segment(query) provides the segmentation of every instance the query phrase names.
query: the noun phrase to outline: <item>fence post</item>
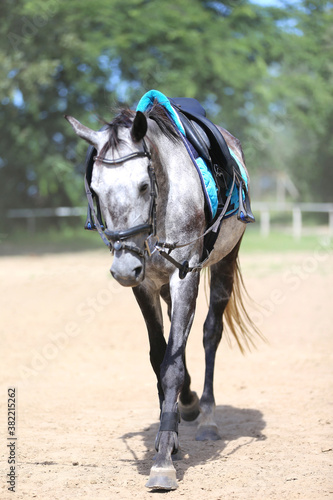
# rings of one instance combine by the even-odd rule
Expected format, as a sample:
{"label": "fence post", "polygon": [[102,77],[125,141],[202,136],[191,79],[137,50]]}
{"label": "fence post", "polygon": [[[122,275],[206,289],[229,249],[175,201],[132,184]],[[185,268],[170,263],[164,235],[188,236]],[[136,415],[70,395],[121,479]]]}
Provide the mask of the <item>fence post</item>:
{"label": "fence post", "polygon": [[268,237],[270,232],[270,213],[268,209],[264,210],[261,210],[260,215],[260,232],[262,237]]}
{"label": "fence post", "polygon": [[330,210],[329,213],[329,235],[332,236],[333,236],[333,210]]}
{"label": "fence post", "polygon": [[297,240],[301,239],[302,229],[302,213],[300,207],[295,206],[292,211],[293,219],[293,237]]}

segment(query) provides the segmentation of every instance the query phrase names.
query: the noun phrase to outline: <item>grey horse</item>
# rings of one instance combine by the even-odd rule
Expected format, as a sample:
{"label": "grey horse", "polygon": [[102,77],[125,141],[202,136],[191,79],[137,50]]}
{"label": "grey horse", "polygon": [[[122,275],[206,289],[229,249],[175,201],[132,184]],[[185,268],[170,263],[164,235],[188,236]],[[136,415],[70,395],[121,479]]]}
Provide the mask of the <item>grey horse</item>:
{"label": "grey horse", "polygon": [[[97,152],[93,167],[90,189],[98,199],[105,226],[98,229],[108,241],[113,254],[111,274],[121,285],[132,288],[146,323],[150,345],[150,361],[156,375],[161,414],[160,424],[155,443],[157,453],[146,486],[152,489],[172,490],[177,488],[176,472],[171,458],[178,450],[178,423],[181,416],[185,420],[194,420],[200,415],[196,440],[218,440],[220,436],[214,417],[215,403],[213,388],[214,365],[217,348],[221,340],[223,327],[222,317],[227,320],[232,333],[240,346],[252,341],[249,326],[253,327],[246,313],[240,292],[242,279],[238,265],[238,253],[245,226],[235,215],[223,220],[215,245],[210,254],[203,259],[204,234],[207,229],[204,195],[199,178],[178,131],[163,108],[157,103],[146,113],[122,110],[114,120],[100,131],[95,131],[83,125],[73,117],[66,116],[76,134],[94,147]],[[201,268],[210,268],[210,288],[209,311],[204,324],[205,376],[203,393],[200,399],[190,387],[191,380],[186,367],[185,349],[195,312]],[[220,129],[229,147],[245,167],[240,142],[224,129]],[[171,322],[169,337],[165,341],[160,297],[166,301]]]}

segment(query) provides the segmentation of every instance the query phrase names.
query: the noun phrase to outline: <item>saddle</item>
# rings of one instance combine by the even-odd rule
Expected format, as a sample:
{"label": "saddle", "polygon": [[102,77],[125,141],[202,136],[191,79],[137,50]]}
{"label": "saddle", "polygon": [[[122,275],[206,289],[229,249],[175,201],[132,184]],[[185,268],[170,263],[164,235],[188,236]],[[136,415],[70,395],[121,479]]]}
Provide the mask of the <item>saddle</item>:
{"label": "saddle", "polygon": [[[237,203],[235,203],[235,210],[230,211],[232,216],[238,208],[237,217],[242,223],[250,223],[256,221],[251,210],[249,193],[238,164],[231,154],[224,138],[220,131],[211,121],[207,119],[205,110],[195,98],[166,98],[175,110],[184,129],[187,140],[199,157],[203,159],[213,176],[218,192],[218,207],[214,220],[216,220],[223,209],[227,197],[226,193],[234,178],[238,191]],[[96,151],[93,146],[89,146],[86,155],[86,171],[85,178],[86,190],[90,188],[94,158]],[[94,230],[95,226],[89,204],[84,228],[90,230]],[[205,246],[208,252],[213,248],[218,231],[205,238]],[[102,227],[103,222],[98,198],[91,189],[92,196],[96,202],[96,214],[99,222]],[[106,129],[104,125],[100,130]]]}
{"label": "saddle", "polygon": [[231,154],[229,149],[223,136],[217,127],[211,121],[207,119],[205,110],[197,100],[193,98],[169,98],[171,104],[177,112],[186,134],[186,137],[198,154],[205,161],[213,176],[218,189],[219,203],[218,215],[221,210],[225,200],[226,187],[230,185],[234,175],[239,194],[237,218],[244,223],[250,223],[255,221],[250,204],[250,197],[238,164]]}

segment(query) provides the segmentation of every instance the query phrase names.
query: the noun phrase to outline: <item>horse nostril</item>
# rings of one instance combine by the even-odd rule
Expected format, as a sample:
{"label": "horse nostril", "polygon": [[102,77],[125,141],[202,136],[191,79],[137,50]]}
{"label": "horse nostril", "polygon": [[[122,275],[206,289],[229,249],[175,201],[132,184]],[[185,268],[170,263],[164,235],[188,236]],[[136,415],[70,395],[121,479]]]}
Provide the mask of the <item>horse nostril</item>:
{"label": "horse nostril", "polygon": [[143,267],[141,265],[139,266],[138,266],[135,268],[134,269],[135,278],[137,279],[140,275],[142,272]]}

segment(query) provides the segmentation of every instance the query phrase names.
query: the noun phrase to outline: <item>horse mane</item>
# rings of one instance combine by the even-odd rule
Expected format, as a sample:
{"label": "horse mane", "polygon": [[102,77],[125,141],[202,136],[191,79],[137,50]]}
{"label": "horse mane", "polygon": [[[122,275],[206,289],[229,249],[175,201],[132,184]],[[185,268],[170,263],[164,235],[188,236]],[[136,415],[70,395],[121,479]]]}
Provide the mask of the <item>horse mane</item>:
{"label": "horse mane", "polygon": [[154,120],[164,135],[174,142],[178,142],[180,139],[179,133],[169,115],[164,107],[160,105],[155,98],[152,108],[148,111],[147,115],[150,119]]}
{"label": "horse mane", "polygon": [[[116,150],[122,141],[118,135],[119,128],[131,128],[133,120],[136,112],[128,108],[123,108],[118,113],[116,117],[110,122],[104,122],[109,133],[108,139],[101,151],[101,155],[104,155],[109,149]],[[178,132],[164,107],[159,104],[157,100],[155,100],[152,107],[145,113],[146,117],[155,121],[162,133],[174,142],[179,142],[180,137]]]}

